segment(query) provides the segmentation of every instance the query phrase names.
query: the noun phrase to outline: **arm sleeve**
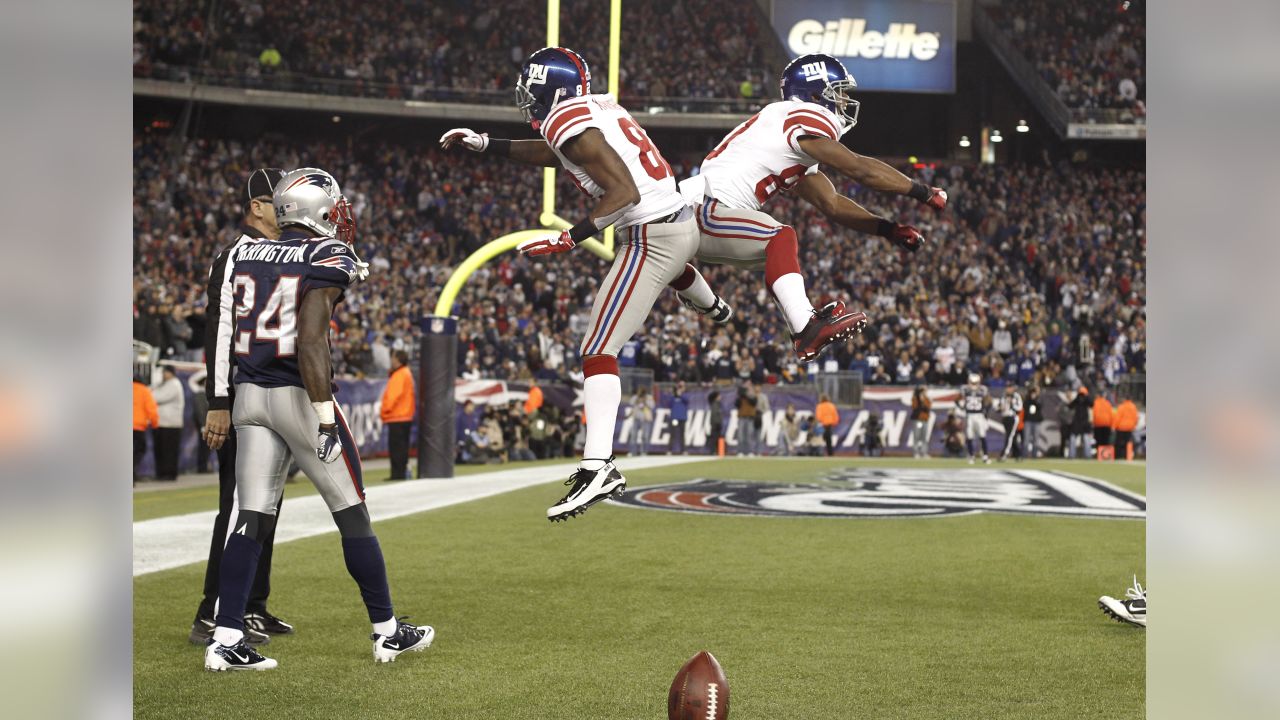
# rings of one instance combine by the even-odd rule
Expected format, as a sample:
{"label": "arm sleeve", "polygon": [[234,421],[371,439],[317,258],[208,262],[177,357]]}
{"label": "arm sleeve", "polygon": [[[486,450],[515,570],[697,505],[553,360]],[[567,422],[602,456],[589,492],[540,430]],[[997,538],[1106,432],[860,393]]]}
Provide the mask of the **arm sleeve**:
{"label": "arm sleeve", "polygon": [[232,282],[234,263],[232,257],[234,247],[223,250],[216,258],[209,275],[207,288],[206,321],[204,344],[206,372],[205,392],[209,410],[230,410],[231,374],[234,362],[234,354],[232,350],[232,338],[234,334],[235,316],[233,305],[234,289]]}
{"label": "arm sleeve", "polygon": [[572,101],[561,106],[551,113],[540,129],[544,138],[554,149],[559,150],[565,142],[592,127],[598,127],[598,121],[594,116],[589,101],[584,100],[576,102]]}
{"label": "arm sleeve", "polygon": [[792,150],[801,155],[805,154],[799,145],[799,139],[808,136],[822,137],[834,140],[838,140],[840,136],[836,125],[829,112],[819,106],[810,104],[807,106],[798,108],[788,113],[783,123],[783,130],[788,144]]}

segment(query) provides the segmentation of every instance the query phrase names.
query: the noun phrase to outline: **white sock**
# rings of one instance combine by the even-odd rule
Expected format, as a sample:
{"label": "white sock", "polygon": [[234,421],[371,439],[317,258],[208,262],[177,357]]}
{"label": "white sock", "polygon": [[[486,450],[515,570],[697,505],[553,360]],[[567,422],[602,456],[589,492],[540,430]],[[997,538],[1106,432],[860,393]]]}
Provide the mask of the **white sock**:
{"label": "white sock", "polygon": [[695,279],[691,285],[684,290],[679,291],[680,294],[693,302],[697,307],[707,309],[713,306],[716,298],[715,294],[705,279],[698,270],[694,268]]}
{"label": "white sock", "polygon": [[394,618],[381,622],[373,623],[373,632],[379,635],[388,636],[392,635],[396,632],[398,625],[398,621]]}
{"label": "white sock", "polygon": [[586,417],[586,438],[584,446],[582,467],[589,469],[596,470],[603,466],[603,461],[613,455],[613,442],[618,409],[621,401],[621,387],[619,375],[602,373],[585,378],[583,391]]}
{"label": "white sock", "polygon": [[771,289],[780,306],[792,333],[799,333],[807,324],[813,311],[813,307],[807,296],[803,277],[798,273],[788,273],[775,280]]}
{"label": "white sock", "polygon": [[225,627],[216,626],[213,635],[213,639],[220,644],[226,646],[232,646],[238,643],[243,639],[244,635],[243,631]]}

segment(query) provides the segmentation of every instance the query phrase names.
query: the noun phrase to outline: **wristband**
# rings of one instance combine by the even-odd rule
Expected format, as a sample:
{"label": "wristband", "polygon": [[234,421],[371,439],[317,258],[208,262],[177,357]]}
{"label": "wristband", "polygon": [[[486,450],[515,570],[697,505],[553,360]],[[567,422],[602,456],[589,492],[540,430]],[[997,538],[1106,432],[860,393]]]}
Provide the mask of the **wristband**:
{"label": "wristband", "polygon": [[487,152],[495,154],[502,157],[509,157],[511,150],[511,139],[496,139],[490,138],[488,143]]}
{"label": "wristband", "polygon": [[885,219],[879,219],[876,234],[886,238],[890,238],[896,225],[895,223]]}
{"label": "wristband", "polygon": [[920,202],[927,202],[932,193],[930,187],[917,181],[912,181],[911,189],[908,191],[907,196]]}
{"label": "wristband", "polygon": [[311,404],[315,411],[321,425],[331,425],[335,424],[335,419],[334,402],[331,400],[320,402],[312,402]]}
{"label": "wristband", "polygon": [[596,234],[599,230],[596,225],[595,221],[589,217],[580,222],[568,230],[570,237],[575,243],[580,243]]}

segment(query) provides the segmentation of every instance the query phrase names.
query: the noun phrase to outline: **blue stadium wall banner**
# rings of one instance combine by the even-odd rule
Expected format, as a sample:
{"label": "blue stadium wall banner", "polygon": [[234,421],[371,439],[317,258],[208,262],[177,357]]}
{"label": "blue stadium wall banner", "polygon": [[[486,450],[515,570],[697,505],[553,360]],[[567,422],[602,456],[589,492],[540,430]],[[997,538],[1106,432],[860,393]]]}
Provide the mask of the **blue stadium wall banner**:
{"label": "blue stadium wall banner", "polygon": [[839,58],[855,79],[860,90],[906,92],[950,93],[955,91],[956,0],[790,0],[772,3],[772,24],[791,58],[811,53],[825,53]]}

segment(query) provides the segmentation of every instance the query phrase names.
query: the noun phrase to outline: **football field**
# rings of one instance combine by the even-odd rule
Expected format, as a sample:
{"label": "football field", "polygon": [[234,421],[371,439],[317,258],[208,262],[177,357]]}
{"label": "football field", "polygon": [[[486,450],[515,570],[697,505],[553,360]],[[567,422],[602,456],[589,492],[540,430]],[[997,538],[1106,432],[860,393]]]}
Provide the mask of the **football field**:
{"label": "football field", "polygon": [[[434,647],[383,666],[372,661],[365,610],[344,565],[336,532],[277,545],[270,609],[297,627],[296,635],[276,638],[261,650],[281,666],[268,672],[208,673],[187,635],[202,585],[203,562],[134,578],[134,712],[138,718],[304,718],[663,719],[668,685],[681,664],[701,648],[712,651],[724,668],[731,688],[731,718],[771,720],[798,718],[1109,718],[1144,718],[1145,632],[1107,619],[1095,606],[1099,594],[1122,595],[1133,574],[1145,575],[1145,465],[1042,460],[972,467],[962,462],[864,458],[706,460],[628,472],[630,506],[607,502],[566,523],[551,525],[543,513],[566,490],[551,476],[542,484],[376,523],[398,613],[437,629]],[[214,509],[214,488],[186,488],[135,494],[135,517],[138,521]],[[370,471],[369,504],[393,491]],[[290,484],[281,525],[288,525],[290,499],[305,496],[310,488]],[[549,470],[530,464],[530,478]]]}

